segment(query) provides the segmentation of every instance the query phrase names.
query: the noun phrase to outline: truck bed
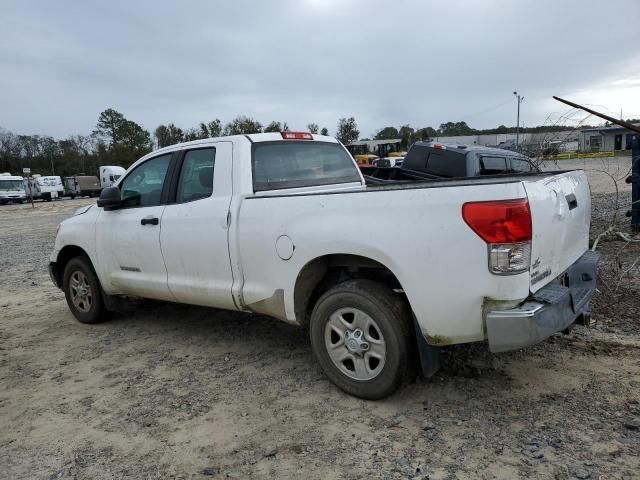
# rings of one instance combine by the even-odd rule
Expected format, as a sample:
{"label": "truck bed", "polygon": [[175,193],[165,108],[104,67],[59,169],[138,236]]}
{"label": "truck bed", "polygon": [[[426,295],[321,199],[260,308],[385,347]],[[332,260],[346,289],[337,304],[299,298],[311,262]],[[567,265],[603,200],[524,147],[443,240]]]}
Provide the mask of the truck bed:
{"label": "truck bed", "polygon": [[573,170],[561,170],[549,172],[533,172],[512,174],[487,175],[476,177],[462,177],[450,178],[442,177],[403,168],[393,167],[389,168],[379,167],[363,167],[361,171],[368,187],[423,188],[433,186],[460,186],[518,182],[528,178],[540,178],[568,172]]}

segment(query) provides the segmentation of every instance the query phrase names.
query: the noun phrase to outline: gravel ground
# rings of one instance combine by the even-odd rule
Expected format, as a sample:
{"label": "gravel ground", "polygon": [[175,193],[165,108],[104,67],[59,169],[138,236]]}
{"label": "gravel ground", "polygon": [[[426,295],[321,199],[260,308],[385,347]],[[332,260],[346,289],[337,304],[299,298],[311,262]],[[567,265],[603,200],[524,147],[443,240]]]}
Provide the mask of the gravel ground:
{"label": "gravel ground", "polygon": [[[74,321],[61,294],[50,282],[46,268],[57,224],[89,200],[62,201],[0,208],[0,478],[24,479],[217,478],[530,478],[640,478],[640,305],[638,268],[631,270],[622,283],[617,280],[640,254],[640,246],[609,239],[601,243],[603,284],[595,297],[593,316],[599,323],[591,329],[576,327],[569,336],[557,335],[538,346],[510,354],[490,355],[481,344],[444,349],[446,367],[430,381],[418,380],[387,400],[372,403],[345,395],[330,384],[313,359],[305,332],[266,317],[142,301],[103,325],[87,326]],[[615,206],[613,193],[594,193],[594,235],[607,228]],[[621,201],[629,201],[626,189]]]}

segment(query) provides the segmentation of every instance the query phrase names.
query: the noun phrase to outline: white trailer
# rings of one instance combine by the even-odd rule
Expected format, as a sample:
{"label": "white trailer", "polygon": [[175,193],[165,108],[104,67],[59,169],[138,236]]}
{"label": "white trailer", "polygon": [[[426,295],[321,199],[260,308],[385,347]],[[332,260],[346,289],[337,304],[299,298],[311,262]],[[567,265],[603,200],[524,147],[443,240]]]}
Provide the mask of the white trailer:
{"label": "white trailer", "polygon": [[35,199],[39,198],[46,201],[50,201],[55,198],[61,198],[64,193],[64,188],[61,177],[57,176],[48,176],[34,175],[31,181],[31,189],[34,200]]}

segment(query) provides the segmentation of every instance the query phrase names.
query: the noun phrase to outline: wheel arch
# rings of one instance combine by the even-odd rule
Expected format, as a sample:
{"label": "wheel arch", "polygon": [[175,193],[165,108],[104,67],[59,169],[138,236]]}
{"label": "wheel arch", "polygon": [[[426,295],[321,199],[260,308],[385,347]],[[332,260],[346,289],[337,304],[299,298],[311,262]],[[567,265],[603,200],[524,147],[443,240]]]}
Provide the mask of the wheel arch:
{"label": "wheel arch", "polygon": [[339,253],[341,254],[328,254],[317,257],[305,264],[299,272],[295,282],[293,299],[294,303],[294,311],[297,322],[301,325],[308,325],[311,310],[320,296],[331,287],[339,283],[353,279],[370,279],[387,286],[401,294],[405,293],[398,276],[387,266],[381,262],[366,256]]}
{"label": "wheel arch", "polygon": [[56,266],[55,273],[57,284],[61,286],[63,284],[64,272],[66,266],[69,261],[74,258],[80,256],[86,257],[90,264],[95,269],[88,253],[83,248],[76,245],[66,245],[61,249],[56,258]]}

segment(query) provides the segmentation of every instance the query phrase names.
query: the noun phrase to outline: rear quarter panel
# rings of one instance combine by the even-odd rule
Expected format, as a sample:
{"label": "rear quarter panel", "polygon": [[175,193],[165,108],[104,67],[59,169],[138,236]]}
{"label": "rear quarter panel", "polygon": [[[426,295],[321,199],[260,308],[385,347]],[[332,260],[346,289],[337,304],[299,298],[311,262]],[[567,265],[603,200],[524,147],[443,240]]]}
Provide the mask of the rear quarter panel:
{"label": "rear quarter panel", "polygon": [[[242,203],[236,241],[244,276],[243,303],[247,305],[272,298],[277,290],[283,289],[287,321],[295,322],[293,294],[297,275],[307,263],[321,256],[332,254],[350,254],[364,256],[380,262],[392,271],[401,283],[422,330],[434,343],[449,344],[485,339],[483,320],[483,305],[493,300],[522,300],[529,292],[529,273],[503,277],[490,274],[487,268],[487,246],[464,222],[461,215],[462,204],[467,201],[496,200],[525,197],[521,182],[490,185],[374,190],[368,189],[347,193],[246,198]],[[286,234],[296,247],[290,260],[282,260],[277,254],[275,246],[277,238]]]}

